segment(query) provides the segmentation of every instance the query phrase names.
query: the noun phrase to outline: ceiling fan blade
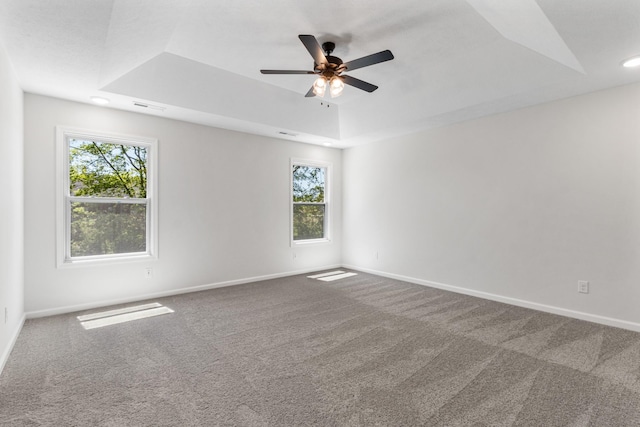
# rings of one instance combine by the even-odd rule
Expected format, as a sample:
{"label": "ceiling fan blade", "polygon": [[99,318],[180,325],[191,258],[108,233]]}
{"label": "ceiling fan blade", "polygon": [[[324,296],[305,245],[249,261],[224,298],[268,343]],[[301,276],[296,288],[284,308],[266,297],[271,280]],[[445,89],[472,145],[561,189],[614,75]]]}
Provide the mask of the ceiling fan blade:
{"label": "ceiling fan blade", "polygon": [[369,83],[347,75],[341,75],[340,77],[344,83],[365,91],[370,93],[378,89],[378,86]]}
{"label": "ceiling fan blade", "polygon": [[328,62],[321,47],[318,43],[316,39],[313,35],[299,35],[299,38],[313,58],[316,64],[320,65],[322,64],[327,66]]}
{"label": "ceiling fan blade", "polygon": [[261,70],[259,71],[263,74],[314,74],[316,73],[312,71],[294,70]]}
{"label": "ceiling fan blade", "polygon": [[347,71],[352,71],[356,69],[368,66],[387,61],[394,59],[394,57],[390,50],[387,50],[356,59],[348,62],[344,64]]}
{"label": "ceiling fan blade", "polygon": [[305,95],[305,97],[314,97],[316,96],[313,90],[313,88],[314,90],[313,85]]}

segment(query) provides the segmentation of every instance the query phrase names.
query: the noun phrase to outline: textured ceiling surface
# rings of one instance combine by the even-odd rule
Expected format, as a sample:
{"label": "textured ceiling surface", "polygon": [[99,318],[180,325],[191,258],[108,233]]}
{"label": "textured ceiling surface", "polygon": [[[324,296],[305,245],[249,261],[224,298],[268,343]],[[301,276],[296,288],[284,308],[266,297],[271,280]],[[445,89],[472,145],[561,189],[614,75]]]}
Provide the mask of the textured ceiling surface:
{"label": "textured ceiling surface", "polygon": [[[255,1],[159,0],[4,0],[0,5],[0,40],[5,46],[24,91],[85,102],[94,94],[111,99],[110,107],[146,113],[279,138],[346,147],[580,94],[640,81],[640,70],[620,67],[624,59],[640,54],[640,0],[433,0],[319,2],[304,0]],[[304,98],[314,79],[312,75],[261,75],[259,69],[313,70],[313,60],[298,38],[299,34],[314,34],[320,43],[331,40],[337,44],[333,55],[348,61],[389,48],[396,59],[346,73],[379,86],[372,94],[347,85],[340,98]],[[159,107],[153,109],[134,106],[134,101]]]}

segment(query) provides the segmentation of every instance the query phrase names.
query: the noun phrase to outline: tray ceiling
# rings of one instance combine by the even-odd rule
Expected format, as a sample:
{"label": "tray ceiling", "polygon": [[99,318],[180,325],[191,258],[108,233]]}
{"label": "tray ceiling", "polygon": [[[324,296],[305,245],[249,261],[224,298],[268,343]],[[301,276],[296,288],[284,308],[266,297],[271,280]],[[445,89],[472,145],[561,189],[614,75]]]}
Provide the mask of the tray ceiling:
{"label": "tray ceiling", "polygon": [[[625,69],[619,65],[625,59],[640,53],[640,3],[636,0],[520,0],[508,2],[501,0],[380,1],[314,2],[303,0],[213,2],[204,0],[64,0],[4,0],[0,6],[0,34],[24,91],[83,102],[96,95],[111,99],[111,107],[285,139],[347,147],[611,87],[640,81],[640,69]],[[261,75],[259,69],[312,69],[313,61],[298,39],[298,34],[314,34],[320,43],[331,40],[337,44],[333,54],[347,61],[389,48],[396,59],[348,73],[381,87],[371,94],[347,86],[340,98],[303,98],[314,78],[308,75]],[[154,108],[141,108],[133,102],[151,104]]]}

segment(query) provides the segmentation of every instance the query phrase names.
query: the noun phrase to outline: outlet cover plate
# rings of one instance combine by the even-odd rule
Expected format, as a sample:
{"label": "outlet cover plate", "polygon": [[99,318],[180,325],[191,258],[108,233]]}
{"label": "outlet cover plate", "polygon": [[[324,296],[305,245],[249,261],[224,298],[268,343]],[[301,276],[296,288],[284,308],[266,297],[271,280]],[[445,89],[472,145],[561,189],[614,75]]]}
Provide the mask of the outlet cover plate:
{"label": "outlet cover plate", "polygon": [[589,282],[587,281],[578,280],[578,292],[581,293],[588,294],[589,292]]}

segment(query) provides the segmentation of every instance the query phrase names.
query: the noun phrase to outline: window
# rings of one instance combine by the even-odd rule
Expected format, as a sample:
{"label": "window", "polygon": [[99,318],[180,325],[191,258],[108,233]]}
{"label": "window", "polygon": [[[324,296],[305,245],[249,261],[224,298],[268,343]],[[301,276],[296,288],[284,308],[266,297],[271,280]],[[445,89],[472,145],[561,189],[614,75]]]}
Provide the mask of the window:
{"label": "window", "polygon": [[58,265],[97,260],[149,257],[156,255],[156,229],[155,164],[157,141],[153,139],[122,136],[58,127],[57,137],[58,163]]}
{"label": "window", "polygon": [[292,240],[293,244],[329,240],[329,211],[328,204],[329,196],[328,192],[329,170],[329,165],[317,162],[297,161],[292,161],[291,169],[292,207],[291,211],[292,225]]}

